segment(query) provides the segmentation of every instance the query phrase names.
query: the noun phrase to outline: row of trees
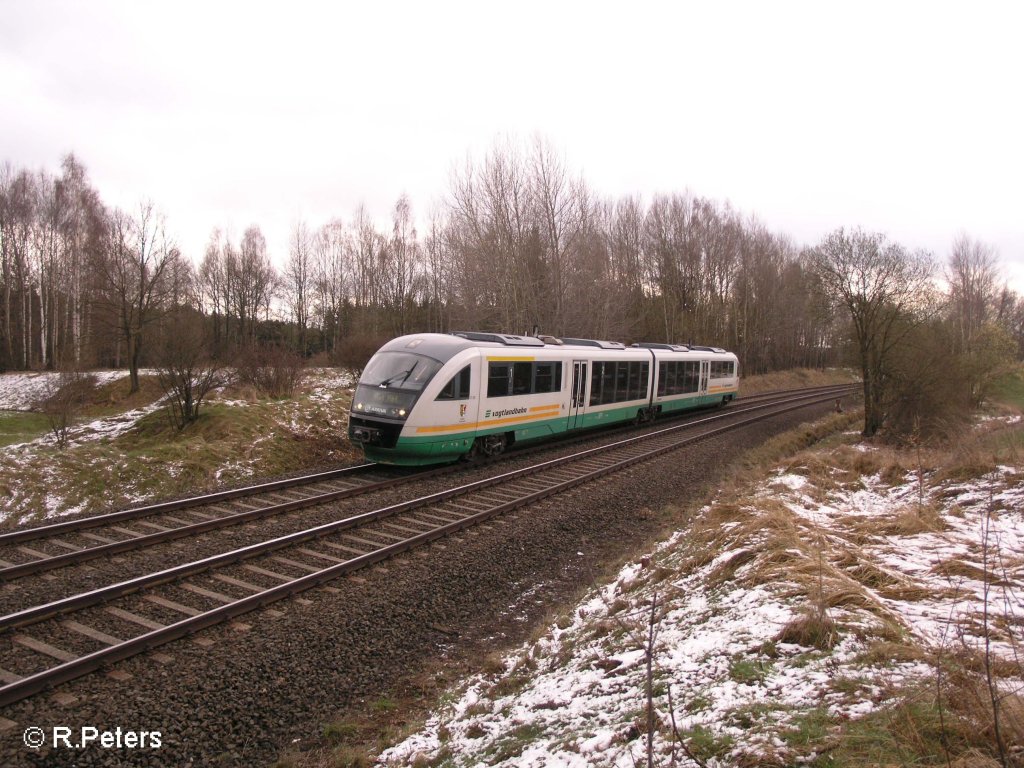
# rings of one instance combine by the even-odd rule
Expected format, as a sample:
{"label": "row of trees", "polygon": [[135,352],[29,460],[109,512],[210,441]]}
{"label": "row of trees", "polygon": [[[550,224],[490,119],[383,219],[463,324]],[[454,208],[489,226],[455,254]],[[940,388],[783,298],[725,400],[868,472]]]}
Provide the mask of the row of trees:
{"label": "row of trees", "polygon": [[[76,157],[65,157],[59,177],[6,166],[0,170],[0,369],[31,369],[103,366],[129,366],[135,389],[139,365],[159,363],[160,339],[171,335],[183,312],[200,318],[210,356],[225,362],[270,340],[299,354],[356,363],[382,338],[419,330],[481,329],[614,339],[716,344],[737,351],[748,373],[840,362],[849,351],[867,365],[865,387],[891,390],[893,350],[926,325],[943,334],[943,344],[961,357],[983,362],[992,349],[1024,351],[1024,301],[1000,285],[995,253],[965,236],[956,242],[944,273],[946,291],[936,288],[933,259],[870,233],[837,231],[813,248],[804,248],[730,206],[687,193],[608,200],[595,193],[543,139],[526,145],[503,143],[452,172],[447,198],[418,226],[408,197],[398,199],[384,228],[361,206],[349,220],[335,218],[317,227],[298,221],[278,270],[258,225],[247,228],[238,242],[216,229],[198,264],[183,256],[168,236],[162,215],[148,202],[131,212],[105,207]],[[885,417],[881,402],[865,429],[872,432]]]}
{"label": "row of trees", "polygon": [[938,290],[935,279],[939,266],[928,253],[909,251],[881,234],[838,229],[806,254],[807,265],[818,281],[822,293],[841,311],[839,326],[853,345],[851,358],[860,364],[865,402],[864,435],[872,436],[887,422],[901,433],[921,436],[933,432],[949,432],[985,398],[993,384],[1011,362],[1022,357],[1021,337],[1024,330],[1024,301],[998,282],[997,260],[993,249],[962,234],[954,243],[948,262],[940,272],[946,291]]}
{"label": "row of trees", "polygon": [[25,370],[93,367],[97,365],[130,366],[132,391],[138,390],[138,366],[143,359],[146,330],[169,307],[187,301],[191,278],[189,265],[168,238],[163,218],[151,203],[142,204],[134,214],[104,207],[78,160],[70,155],[63,160],[61,176],[54,177],[44,172],[14,171],[9,164],[0,169],[0,370]]}
{"label": "row of trees", "polygon": [[527,149],[504,144],[453,174],[448,202],[432,210],[423,231],[416,228],[410,202],[404,195],[392,209],[390,226],[381,231],[362,207],[349,222],[336,218],[315,229],[300,221],[292,230],[286,263],[276,282],[257,230],[248,229],[238,249],[216,232],[198,271],[204,311],[217,318],[218,345],[237,345],[258,328],[244,313],[258,306],[248,295],[246,274],[262,276],[255,284],[265,308],[276,294],[290,322],[291,340],[304,354],[321,351],[336,356],[353,337],[381,338],[418,330],[483,329],[616,339],[716,343],[736,350],[751,372],[798,365],[819,365],[835,359],[834,327],[793,242],[725,205],[689,194],[655,196],[648,205],[636,197],[602,201],[581,178],[573,177],[548,145],[539,140]]}

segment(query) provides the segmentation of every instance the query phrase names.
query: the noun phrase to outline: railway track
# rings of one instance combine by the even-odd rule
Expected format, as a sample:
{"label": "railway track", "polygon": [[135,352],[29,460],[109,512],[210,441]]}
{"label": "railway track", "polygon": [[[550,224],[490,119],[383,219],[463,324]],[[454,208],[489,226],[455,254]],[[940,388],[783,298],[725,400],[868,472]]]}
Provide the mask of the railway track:
{"label": "railway track", "polygon": [[428,472],[399,474],[375,464],[365,464],[303,477],[162,503],[88,518],[0,534],[0,581],[9,581],[34,574],[217,530],[402,485],[433,473]]}
{"label": "railway track", "polygon": [[[455,471],[457,467],[450,466],[418,471],[399,471],[372,463],[134,508],[86,518],[0,533],[0,582],[10,582],[21,578],[186,538],[245,524],[379,491],[389,490],[414,481],[420,481]],[[744,398],[744,404],[770,399],[785,393],[771,392]],[[802,390],[806,394],[836,391],[836,386]],[[577,441],[593,439],[592,433],[575,437]],[[551,444],[543,444],[535,450],[550,449]]]}
{"label": "railway track", "polygon": [[[834,399],[850,389],[829,388],[745,406],[630,437],[446,490],[123,581],[0,617],[0,705],[11,704],[45,689],[297,593],[518,508],[660,454],[767,418]],[[327,493],[345,492],[339,487]]]}

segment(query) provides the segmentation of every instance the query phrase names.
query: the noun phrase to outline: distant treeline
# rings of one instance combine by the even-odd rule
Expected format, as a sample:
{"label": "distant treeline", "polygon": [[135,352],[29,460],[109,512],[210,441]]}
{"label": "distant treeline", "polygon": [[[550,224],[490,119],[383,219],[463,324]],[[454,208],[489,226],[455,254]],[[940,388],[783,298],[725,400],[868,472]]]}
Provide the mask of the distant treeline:
{"label": "distant treeline", "polygon": [[[214,229],[205,253],[182,255],[154,203],[124,211],[104,205],[78,158],[66,156],[58,175],[5,165],[0,171],[0,370],[59,369],[160,364],[161,338],[176,328],[168,318],[186,311],[203,319],[201,340],[211,358],[223,361],[268,342],[329,362],[358,362],[379,339],[413,331],[496,330],[633,341],[694,342],[723,346],[737,352],[747,373],[839,363],[850,350],[850,316],[835,311],[835,296],[824,290],[812,248],[802,249],[791,238],[724,204],[687,193],[607,200],[590,188],[543,139],[525,145],[503,143],[453,173],[446,198],[417,226],[409,198],[402,196],[391,210],[391,226],[382,230],[362,206],[349,218],[293,227],[288,254],[277,254],[277,269],[258,225],[249,226],[237,243]],[[963,237],[958,246],[981,260],[959,285],[950,271],[942,312],[950,323],[975,328],[995,323],[1024,351],[1024,301],[999,284],[995,255],[983,245]]]}

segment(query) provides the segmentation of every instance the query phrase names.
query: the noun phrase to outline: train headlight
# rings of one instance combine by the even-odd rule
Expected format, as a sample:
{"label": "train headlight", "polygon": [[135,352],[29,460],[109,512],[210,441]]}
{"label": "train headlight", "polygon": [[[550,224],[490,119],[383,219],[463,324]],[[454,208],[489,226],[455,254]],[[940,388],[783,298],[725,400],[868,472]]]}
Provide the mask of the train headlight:
{"label": "train headlight", "polygon": [[356,410],[361,411],[363,410],[363,405],[360,401],[360,403],[356,403],[355,408]]}
{"label": "train headlight", "polygon": [[399,409],[398,412],[398,416],[402,418],[405,418],[408,412],[404,409]]}

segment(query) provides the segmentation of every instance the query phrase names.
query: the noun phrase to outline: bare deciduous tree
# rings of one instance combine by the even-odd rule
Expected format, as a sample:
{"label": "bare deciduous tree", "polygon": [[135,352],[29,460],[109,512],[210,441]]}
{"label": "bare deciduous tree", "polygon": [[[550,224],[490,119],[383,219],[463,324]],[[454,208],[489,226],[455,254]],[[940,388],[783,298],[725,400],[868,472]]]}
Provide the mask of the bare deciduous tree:
{"label": "bare deciduous tree", "polygon": [[961,349],[969,349],[978,334],[991,317],[998,294],[998,270],[995,249],[979,241],[973,240],[964,232],[955,239],[945,271],[945,278],[949,288],[952,316],[957,327]]}
{"label": "bare deciduous tree", "polygon": [[126,343],[130,377],[130,393],[139,391],[139,367],[146,330],[167,308],[168,298],[173,294],[174,284],[171,277],[181,253],[167,239],[163,217],[150,202],[143,202],[134,218],[119,210],[114,211],[110,219],[108,249],[100,265],[107,300],[115,309],[120,329]]}
{"label": "bare deciduous tree", "polygon": [[856,229],[848,232],[840,228],[824,238],[813,254],[813,267],[827,294],[848,313],[862,374],[865,406],[864,436],[874,436],[884,422],[886,389],[893,351],[916,320],[920,319],[927,308],[933,264],[929,254],[909,251],[897,244],[888,242],[884,235]]}
{"label": "bare deciduous tree", "polygon": [[285,268],[283,283],[292,319],[297,328],[297,343],[299,354],[305,357],[307,350],[307,335],[310,313],[310,294],[312,286],[314,269],[312,240],[305,222],[299,221],[293,227],[288,261]]}
{"label": "bare deciduous tree", "polygon": [[410,331],[408,312],[409,305],[413,298],[420,269],[421,254],[413,219],[411,205],[407,196],[403,195],[396,203],[392,213],[392,235],[384,247],[378,250],[378,272],[381,281],[383,305],[390,322],[393,335],[401,335]]}
{"label": "bare deciduous tree", "polygon": [[314,239],[313,309],[319,323],[323,348],[333,355],[338,347],[343,328],[343,311],[351,296],[352,274],[356,271],[353,239],[343,223],[336,219],[323,226]]}
{"label": "bare deciduous tree", "polygon": [[47,384],[44,397],[36,406],[45,416],[58,447],[62,449],[67,446],[71,427],[95,391],[97,384],[97,377],[73,368],[69,368],[52,375]]}
{"label": "bare deciduous tree", "polygon": [[225,273],[230,312],[237,321],[239,344],[251,346],[256,342],[258,321],[261,311],[268,313],[270,302],[278,286],[278,277],[268,254],[264,237],[258,226],[251,226],[244,232],[240,247],[236,250],[225,244],[224,251]]}

